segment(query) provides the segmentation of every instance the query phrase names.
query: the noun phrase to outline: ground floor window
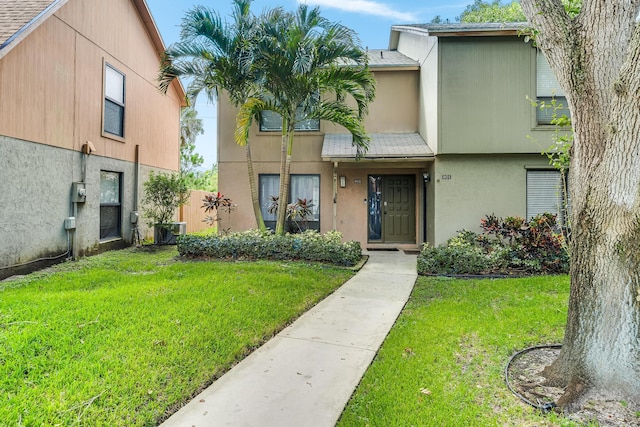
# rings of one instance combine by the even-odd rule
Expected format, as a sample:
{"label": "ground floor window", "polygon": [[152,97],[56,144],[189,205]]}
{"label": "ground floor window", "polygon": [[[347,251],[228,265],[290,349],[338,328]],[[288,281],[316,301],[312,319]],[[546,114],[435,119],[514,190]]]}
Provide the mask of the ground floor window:
{"label": "ground floor window", "polygon": [[[304,229],[311,229],[320,230],[320,175],[314,175],[292,174],[290,177],[290,187],[288,203],[295,203],[299,199],[306,200],[308,205],[311,205],[311,217],[306,221],[298,221],[299,225]],[[271,208],[273,197],[277,197],[279,193],[279,186],[280,180],[279,175],[273,174],[261,174],[259,177],[259,196],[262,213],[265,224],[268,228],[275,229],[277,214]],[[295,231],[294,225],[289,220],[289,231]]]}
{"label": "ground floor window", "polygon": [[527,170],[527,193],[526,197],[527,201],[527,205],[526,212],[528,220],[537,215],[548,212],[557,215],[559,225],[564,223],[563,194],[563,183],[560,172],[556,170]]}
{"label": "ground floor window", "polygon": [[122,237],[121,230],[122,207],[121,204],[121,190],[122,174],[117,172],[101,171],[100,174],[100,240],[104,240]]}

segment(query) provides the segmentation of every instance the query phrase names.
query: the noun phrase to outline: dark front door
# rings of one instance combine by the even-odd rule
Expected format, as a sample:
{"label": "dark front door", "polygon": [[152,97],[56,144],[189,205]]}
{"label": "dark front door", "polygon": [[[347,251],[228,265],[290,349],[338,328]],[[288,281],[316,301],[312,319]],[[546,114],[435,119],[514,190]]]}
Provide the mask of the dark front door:
{"label": "dark front door", "polygon": [[368,202],[369,212],[369,241],[374,241],[392,243],[415,243],[415,177],[411,175],[401,175],[395,176],[385,175],[369,176],[369,198]]}

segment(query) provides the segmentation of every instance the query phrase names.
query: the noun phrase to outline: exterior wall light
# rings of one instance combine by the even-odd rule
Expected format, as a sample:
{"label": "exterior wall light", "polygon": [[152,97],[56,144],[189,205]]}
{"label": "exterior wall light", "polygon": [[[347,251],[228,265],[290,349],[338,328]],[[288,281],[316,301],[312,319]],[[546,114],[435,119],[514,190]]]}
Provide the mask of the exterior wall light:
{"label": "exterior wall light", "polygon": [[422,175],[423,175],[423,179],[425,183],[429,183],[431,179],[429,173],[424,172]]}
{"label": "exterior wall light", "polygon": [[339,179],[339,184],[341,188],[345,188],[346,186],[346,177],[344,176],[340,176]]}

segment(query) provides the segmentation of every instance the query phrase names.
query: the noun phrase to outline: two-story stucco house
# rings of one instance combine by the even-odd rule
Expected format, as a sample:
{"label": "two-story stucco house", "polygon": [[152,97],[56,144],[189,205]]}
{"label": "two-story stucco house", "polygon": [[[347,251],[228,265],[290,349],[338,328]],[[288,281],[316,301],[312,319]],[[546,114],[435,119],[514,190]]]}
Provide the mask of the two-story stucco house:
{"label": "two-story stucco house", "polygon": [[142,185],[151,170],[176,171],[179,166],[179,111],[184,102],[184,90],[177,80],[165,96],[159,92],[156,83],[163,43],[144,0],[6,0],[0,9],[0,180],[3,192],[0,205],[0,278],[40,264],[131,243],[136,226],[135,222]]}
{"label": "two-story stucco house", "polygon": [[[323,232],[334,229],[342,232],[345,239],[359,241],[366,248],[414,248],[424,242],[440,244],[462,229],[478,231],[480,219],[488,214],[530,216],[547,211],[558,211],[560,178],[540,152],[550,146],[555,127],[550,125],[550,115],[532,105],[531,100],[556,98],[560,103],[562,95],[544,57],[518,34],[521,24],[451,24],[392,26],[389,49],[369,51],[371,69],[377,82],[377,95],[365,124],[372,141],[364,159],[357,160],[348,133],[328,122],[302,123],[296,137],[292,164],[291,201],[298,197],[312,198],[315,204],[315,227]],[[221,190],[239,204],[239,210],[232,216],[230,226],[235,230],[254,227],[243,148],[233,144],[235,110],[222,100],[219,106],[219,181]],[[250,134],[263,211],[267,220],[272,219],[266,210],[269,195],[277,194],[280,136],[278,123],[266,113]]]}

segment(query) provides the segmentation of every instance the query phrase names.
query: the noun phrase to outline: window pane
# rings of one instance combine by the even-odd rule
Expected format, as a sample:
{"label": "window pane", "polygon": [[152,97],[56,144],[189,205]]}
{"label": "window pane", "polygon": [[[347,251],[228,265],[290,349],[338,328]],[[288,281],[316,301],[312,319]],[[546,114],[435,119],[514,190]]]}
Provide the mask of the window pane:
{"label": "window pane", "polygon": [[120,104],[124,104],[124,75],[107,65],[106,64],[105,71],[105,96],[116,102]]}
{"label": "window pane", "polygon": [[103,240],[108,238],[121,237],[120,228],[120,206],[100,206],[100,239]]}
{"label": "window pane", "polygon": [[123,137],[124,135],[123,129],[124,121],[124,107],[121,106],[105,98],[104,119],[104,131],[118,136]]}
{"label": "window pane", "polygon": [[319,120],[317,119],[306,119],[296,123],[295,128],[295,130],[304,131],[318,131],[319,129]]}
{"label": "window pane", "polygon": [[298,198],[303,199],[311,200],[314,205],[312,208],[313,216],[313,221],[318,221],[319,217],[320,177],[317,175],[293,175],[291,178],[291,202],[295,202]]}
{"label": "window pane", "polygon": [[268,211],[271,201],[271,196],[278,196],[279,192],[279,175],[259,175],[259,199],[264,221],[276,221],[277,217],[275,213],[271,215]]}
{"label": "window pane", "polygon": [[[311,200],[313,204],[312,210],[313,216],[306,225],[309,229],[319,230],[320,212],[320,175],[291,175],[290,192],[288,203],[295,202],[297,198]],[[266,225],[273,228],[277,219],[277,214],[268,214],[268,209],[271,204],[271,196],[278,196],[279,192],[279,175],[260,175],[259,180],[259,198],[263,216]]]}
{"label": "window pane", "polygon": [[[538,105],[537,112],[537,124],[551,124],[553,117],[555,107],[555,114],[557,119],[563,116],[570,117],[570,112],[568,107],[566,97],[561,97],[549,98],[545,97],[543,98],[538,98],[538,103],[544,102],[547,107],[541,109]],[[555,99],[556,106],[553,108],[552,103]]]}
{"label": "window pane", "polygon": [[550,213],[558,215],[558,222],[561,222],[560,211],[562,204],[561,179],[559,171],[553,170],[528,170],[527,175],[527,221],[537,215],[545,213]]}
{"label": "window pane", "polygon": [[[282,131],[282,120],[280,114],[266,110],[261,112],[260,131]],[[294,127],[295,131],[318,131],[320,128],[320,119],[303,119],[299,108],[296,118],[297,121]]]}
{"label": "window pane", "polygon": [[560,86],[546,58],[542,53],[538,51],[537,56],[536,73],[537,93],[537,97],[544,97],[563,96],[565,95]]}
{"label": "window pane", "polygon": [[261,120],[260,127],[261,131],[281,131],[282,127],[282,123],[280,115],[272,111],[262,111],[260,116]]}
{"label": "window pane", "polygon": [[100,204],[116,204],[120,203],[120,173],[101,171],[100,188]]}

